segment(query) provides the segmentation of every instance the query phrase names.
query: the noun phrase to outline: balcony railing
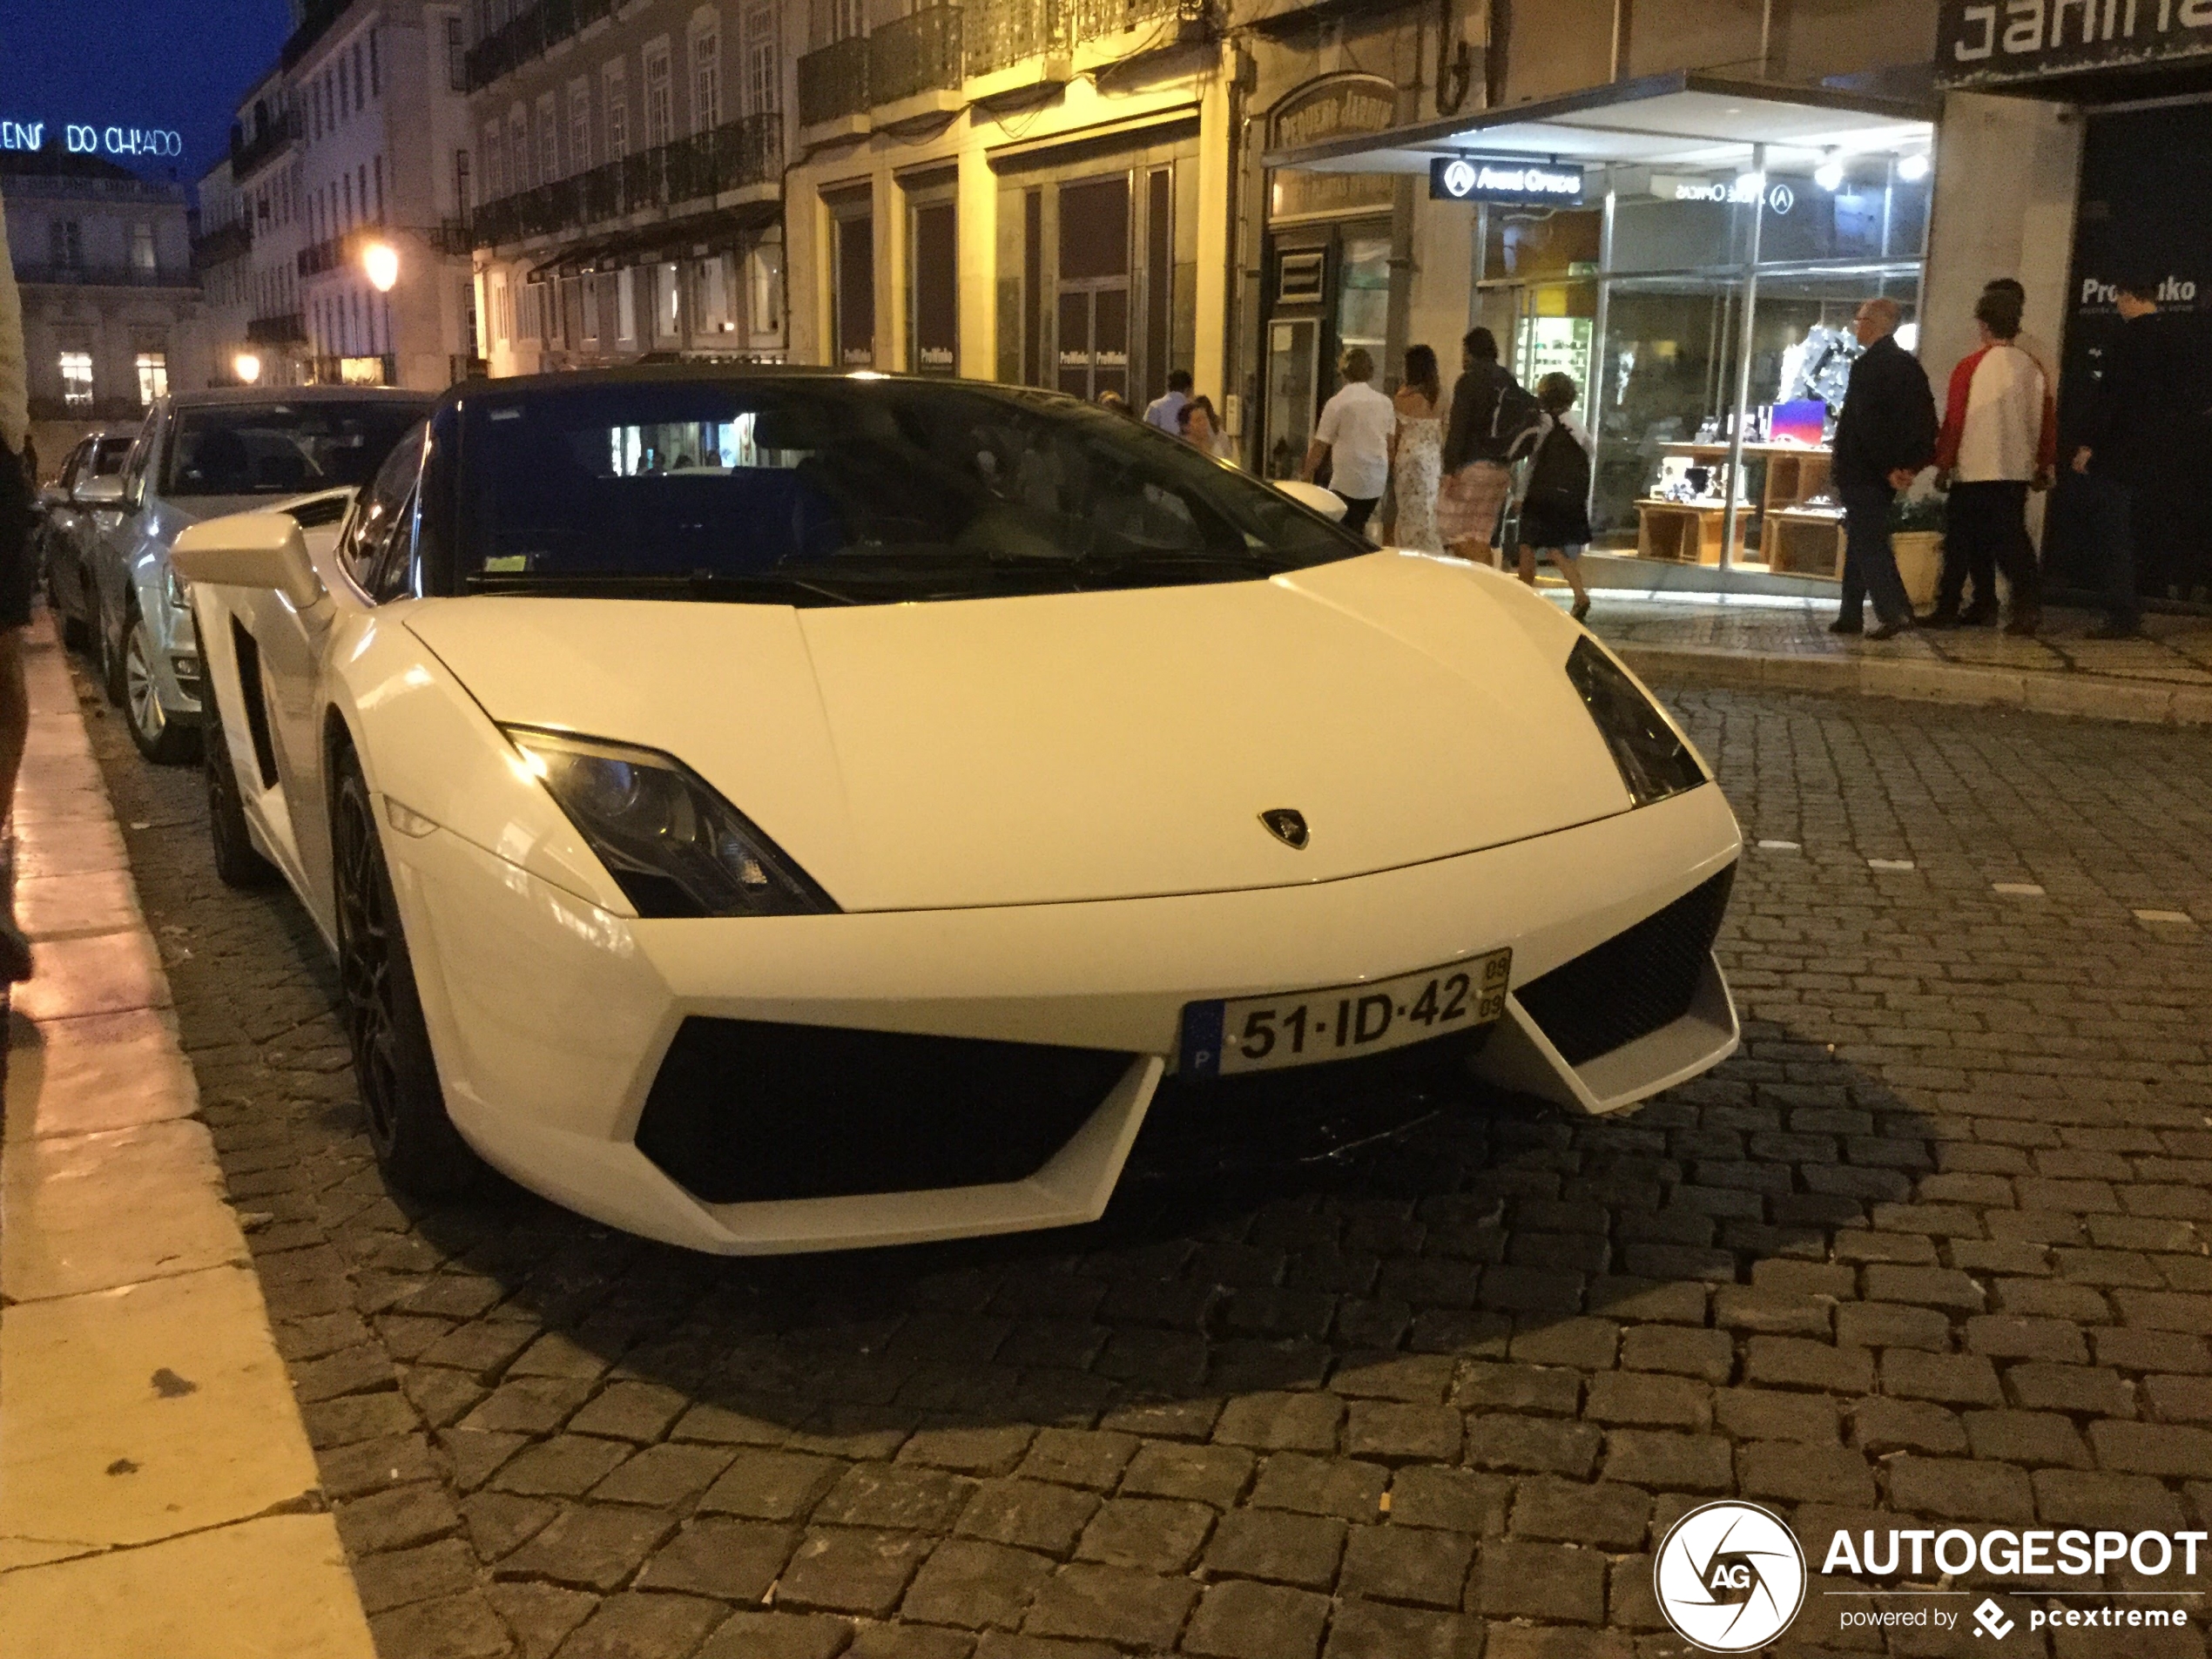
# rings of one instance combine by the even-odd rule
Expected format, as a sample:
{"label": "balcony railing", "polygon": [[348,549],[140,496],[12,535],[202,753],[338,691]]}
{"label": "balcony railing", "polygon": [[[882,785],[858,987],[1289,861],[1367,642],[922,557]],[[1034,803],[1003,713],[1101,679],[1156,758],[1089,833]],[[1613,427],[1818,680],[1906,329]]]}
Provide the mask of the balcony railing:
{"label": "balcony railing", "polygon": [[1178,16],[1183,8],[1177,0],[1071,0],[1076,10],[1076,28],[1080,37],[1087,39],[1114,35]]}
{"label": "balcony railing", "polygon": [[187,288],[198,286],[195,276],[189,271],[130,265],[78,265],[17,262],[14,267],[17,282],[25,285],[45,285],[169,288]]}
{"label": "balcony railing", "polygon": [[304,343],[307,338],[302,314],[294,313],[253,318],[247,321],[246,332],[247,340],[252,343],[273,346]]}
{"label": "balcony railing", "polygon": [[355,233],[349,232],[304,246],[295,258],[298,277],[304,279],[321,274],[347,262],[349,246]]}
{"label": "balcony railing", "polygon": [[484,87],[602,18],[612,15],[619,0],[542,0],[469,50],[465,61],[468,90],[473,92]]}
{"label": "balcony railing", "polygon": [[249,135],[236,128],[233,131],[231,150],[233,179],[239,181],[291,143],[299,135],[298,111],[287,108]]}
{"label": "balcony railing", "polygon": [[937,90],[957,90],[963,77],[961,11],[956,5],[941,4],[926,7],[876,28],[867,37],[868,51],[867,91],[873,105],[893,105]]}
{"label": "balcony railing", "polygon": [[1067,50],[1073,0],[962,0],[962,36],[968,75],[982,75],[1009,68],[1035,57]]}
{"label": "balcony railing", "polygon": [[477,209],[470,224],[475,246],[494,246],[608,222],[640,212],[670,208],[725,192],[779,180],[782,165],[782,116],[771,112],[740,118],[723,126],[608,163],[587,172],[496,199]]}
{"label": "balcony railing", "polygon": [[803,55],[797,60],[799,119],[802,126],[812,126],[865,112],[871,107],[870,52],[866,37],[854,36]]}
{"label": "balcony railing", "polygon": [[253,237],[249,222],[244,219],[227,222],[196,239],[191,247],[194,270],[204,270],[245,255],[251,250]]}

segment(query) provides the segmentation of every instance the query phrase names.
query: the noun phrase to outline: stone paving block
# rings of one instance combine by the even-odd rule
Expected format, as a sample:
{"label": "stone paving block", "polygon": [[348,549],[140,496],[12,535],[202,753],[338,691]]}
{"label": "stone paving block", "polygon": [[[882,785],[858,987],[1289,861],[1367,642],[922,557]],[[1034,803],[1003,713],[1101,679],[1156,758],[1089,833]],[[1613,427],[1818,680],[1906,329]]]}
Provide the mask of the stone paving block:
{"label": "stone paving block", "polygon": [[1624,1369],[1677,1373],[1716,1385],[1727,1383],[1732,1372],[1735,1361],[1734,1345],[1724,1331],[1662,1325],[1641,1325],[1624,1329],[1619,1361]]}
{"label": "stone paving block", "polygon": [[1035,1481],[1015,1479],[982,1482],[955,1524],[958,1533],[1065,1558],[1102,1501],[1094,1493]]}
{"label": "stone paving block", "polygon": [[1281,1586],[1232,1580],[1207,1586],[1180,1644],[1180,1651],[1216,1659],[1312,1659],[1318,1649],[1330,1608],[1326,1596]]}
{"label": "stone paving block", "polygon": [[1504,1532],[1513,1487],[1506,1477],[1463,1470],[1413,1467],[1396,1471],[1390,1489],[1392,1521],[1403,1526],[1440,1528],[1483,1535]]}
{"label": "stone paving block", "polygon": [[1616,1550],[1637,1548],[1643,1543],[1651,1507],[1650,1494],[1637,1487],[1608,1480],[1588,1486],[1546,1476],[1519,1481],[1512,1511],[1512,1532],[1519,1536],[1586,1544]]}
{"label": "stone paving block", "polygon": [[802,1610],[833,1612],[883,1618],[898,1605],[928,1549],[929,1541],[921,1534],[860,1529],[811,1527],[794,1551],[778,1586],[778,1603]]}
{"label": "stone paving block", "polygon": [[797,1544],[799,1534],[792,1527],[701,1516],[686,1524],[647,1561],[637,1581],[640,1588],[685,1592],[739,1604],[758,1603],[776,1581]]}
{"label": "stone paving block", "polygon": [[1113,1487],[1142,1444],[1134,1435],[1049,1426],[1039,1430],[1017,1472],[1028,1479],[1103,1490]]}
{"label": "stone paving block", "polygon": [[1881,1386],[1885,1393],[1894,1398],[1932,1399],[1950,1405],[2002,1405],[2004,1397],[1995,1368],[1988,1359],[1979,1355],[1931,1353],[1912,1349],[1890,1349],[1882,1355],[1880,1369]]}
{"label": "stone paving block", "polygon": [[2107,1470],[2168,1477],[2202,1479],[2212,1476],[2212,1431],[2176,1425],[2109,1420],[2090,1423],[2087,1433],[2099,1465]]}
{"label": "stone paving block", "polygon": [[1899,1510],[1935,1519],[2020,1522],[2034,1519],[2035,1503],[2027,1473],[2009,1464],[1976,1460],[1926,1458],[1910,1454],[1898,1458],[1889,1467],[1891,1498]]}
{"label": "stone paving block", "polygon": [[1249,1451],[1230,1447],[1183,1445],[1157,1441],[1145,1444],[1130,1460],[1122,1478],[1120,1491],[1130,1495],[1184,1498],[1220,1508],[1234,1503],[1249,1481],[1256,1460]]}
{"label": "stone paving block", "polygon": [[1688,1434],[1621,1428],[1606,1435],[1603,1472],[1607,1480],[1657,1488],[1715,1494],[1733,1491],[1735,1480],[1730,1442],[1716,1436]]}
{"label": "stone paving block", "polygon": [[723,1511],[761,1520],[786,1521],[805,1515],[841,1476],[845,1467],[829,1459],[786,1453],[741,1451],[699,1501],[702,1511]]}
{"label": "stone paving block", "polygon": [[1483,1645],[1484,1626],[1480,1619],[1453,1614],[1355,1601],[1341,1602],[1334,1613],[1323,1659],[1478,1659]]}
{"label": "stone paving block", "polygon": [[1865,1457],[1854,1449],[1817,1447],[1767,1440],[1740,1447],[1737,1453],[1737,1480],[1745,1498],[1847,1505],[1872,1503],[1876,1494],[1874,1478]]}
{"label": "stone paving block", "polygon": [[909,1588],[900,1610],[907,1616],[932,1623],[954,1625],[971,1629],[1016,1628],[1039,1586],[1053,1570],[1053,1561],[1043,1556],[981,1541],[952,1540],[937,1546]]}
{"label": "stone paving block", "polygon": [[2094,1458],[2070,1419],[2057,1413],[2010,1411],[1970,1412],[1964,1413],[1964,1425],[1975,1458],[2006,1461],[2031,1467],[2054,1465],[2084,1468],[2094,1467]]}
{"label": "stone paving block", "polygon": [[1964,1454],[1970,1446],[1966,1430],[1957,1413],[1945,1406],[1925,1401],[1872,1397],[1855,1402],[1851,1409],[1852,1445],[1877,1458],[1905,1449],[1940,1455]]}
{"label": "stone paving block", "polygon": [[1713,1397],[1716,1427],[1735,1440],[1784,1440],[1815,1445],[1834,1445],[1838,1440],[1838,1411],[1835,1401],[1830,1397],[1746,1387],[1717,1389]]}
{"label": "stone paving block", "polygon": [[1521,1617],[1595,1624],[1603,1622],[1608,1561],[1602,1552],[1568,1544],[1493,1539],[1482,1544],[1467,1589],[1467,1607],[1493,1620]]}
{"label": "stone paving block", "polygon": [[1337,1515],[1347,1520],[1363,1520],[1379,1513],[1380,1498],[1389,1484],[1391,1472],[1378,1464],[1346,1460],[1324,1460],[1294,1453],[1278,1453],[1266,1460],[1250,1501],[1256,1508],[1282,1508],[1318,1515]]}
{"label": "stone paving block", "polygon": [[1474,1534],[1403,1525],[1352,1527],[1348,1535],[1337,1587],[1341,1595],[1453,1609],[1459,1607],[1477,1543]]}
{"label": "stone paving block", "polygon": [[1469,1420],[1465,1459],[1473,1467],[1505,1471],[1548,1472],[1575,1478],[1586,1478],[1595,1467],[1603,1437],[1595,1426],[1584,1423],[1523,1416],[1481,1415]]}
{"label": "stone paving block", "polygon": [[2030,1477],[2039,1521],[2049,1526],[2116,1529],[2131,1534],[2141,1530],[2175,1531],[2188,1524],[2181,1501],[2160,1480],[2146,1475],[2054,1468],[2036,1469]]}
{"label": "stone paving block", "polygon": [[1558,1366],[1474,1363],[1466,1367],[1452,1398],[1460,1410],[1471,1412],[1495,1411],[1574,1416],[1579,1406],[1583,1378],[1579,1372]]}
{"label": "stone paving block", "polygon": [[1332,1517],[1255,1509],[1235,1511],[1221,1519],[1204,1558],[1209,1572],[1291,1584],[1326,1590],[1333,1581],[1345,1538],[1345,1522]]}
{"label": "stone paving block", "polygon": [[1214,1523],[1214,1512],[1202,1504],[1175,1500],[1116,1498],[1101,1504],[1084,1530],[1074,1552],[1078,1559],[1160,1574],[1182,1573],[1190,1566]]}
{"label": "stone paving block", "polygon": [[1159,1577],[1135,1571],[1078,1562],[1062,1568],[1039,1589],[1024,1624],[1025,1631],[1037,1635],[1089,1638],[1135,1649],[1160,1649],[1173,1644],[1200,1587],[1188,1579]]}
{"label": "stone paving block", "polygon": [[559,1649],[565,1659],[642,1659],[650,1655],[686,1653],[725,1619],[727,1609],[717,1602],[687,1595],[629,1593],[607,1598]]}
{"label": "stone paving block", "polygon": [[1757,1334],[1748,1340],[1744,1376],[1752,1385],[1820,1389],[1854,1395],[1870,1391],[1874,1378],[1871,1357],[1863,1349],[1838,1347],[1800,1339]]}
{"label": "stone paving block", "polygon": [[853,1635],[852,1626],[845,1620],[826,1615],[738,1611],[725,1621],[698,1653],[698,1659],[835,1659],[846,1650]]}

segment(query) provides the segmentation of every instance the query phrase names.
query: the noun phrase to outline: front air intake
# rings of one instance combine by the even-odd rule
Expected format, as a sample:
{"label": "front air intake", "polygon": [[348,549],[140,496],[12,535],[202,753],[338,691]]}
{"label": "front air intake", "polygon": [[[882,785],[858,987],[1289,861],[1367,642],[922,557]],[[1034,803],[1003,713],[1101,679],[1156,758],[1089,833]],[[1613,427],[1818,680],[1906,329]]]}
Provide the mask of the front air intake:
{"label": "front air intake", "polygon": [[1642,921],[1515,991],[1519,1002],[1569,1065],[1581,1065],[1681,1019],[1689,1012],[1726,907],[1737,867],[1731,866]]}

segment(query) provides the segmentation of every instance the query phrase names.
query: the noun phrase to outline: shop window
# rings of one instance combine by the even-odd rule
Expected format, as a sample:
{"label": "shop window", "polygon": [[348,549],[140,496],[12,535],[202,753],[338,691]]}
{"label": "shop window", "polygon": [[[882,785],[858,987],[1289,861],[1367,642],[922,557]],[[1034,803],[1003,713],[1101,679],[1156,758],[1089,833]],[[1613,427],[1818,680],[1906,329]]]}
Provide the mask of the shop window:
{"label": "shop window", "polygon": [[726,262],[723,256],[718,255],[698,261],[694,267],[696,274],[696,331],[711,334],[730,332],[732,327],[729,314]]}
{"label": "shop window", "polygon": [[655,332],[659,338],[672,339],[681,333],[681,300],[678,266],[671,262],[659,264],[654,267],[654,313]]}
{"label": "shop window", "polygon": [[1059,192],[1059,260],[1055,352],[1058,388],[1089,401],[1109,389],[1127,396],[1130,345],[1130,183],[1126,173],[1062,186]]}
{"label": "shop window", "polygon": [[775,244],[757,244],[747,251],[745,266],[747,327],[754,336],[780,333],[783,327],[783,290],[782,247]]}
{"label": "shop window", "polygon": [[833,243],[834,266],[833,285],[834,362],[846,368],[872,368],[874,363],[874,259],[872,216],[867,210],[845,213],[835,219]]}
{"label": "shop window", "polygon": [[956,201],[949,198],[917,203],[912,209],[909,241],[910,280],[909,371],[951,375],[957,373],[957,322],[959,274],[957,263]]}
{"label": "shop window", "polygon": [[166,395],[169,390],[165,352],[142,351],[135,354],[135,364],[140,406],[149,406],[157,399]]}
{"label": "shop window", "polygon": [[58,354],[58,367],[65,407],[88,408],[93,401],[93,379],[92,359],[90,352],[64,350]]}

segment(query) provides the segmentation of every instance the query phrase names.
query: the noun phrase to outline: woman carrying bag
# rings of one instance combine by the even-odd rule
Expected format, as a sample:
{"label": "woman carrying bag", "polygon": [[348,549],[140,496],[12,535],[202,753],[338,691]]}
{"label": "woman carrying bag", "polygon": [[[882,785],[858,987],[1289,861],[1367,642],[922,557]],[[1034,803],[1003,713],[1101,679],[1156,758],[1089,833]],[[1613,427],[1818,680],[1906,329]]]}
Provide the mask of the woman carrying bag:
{"label": "woman carrying bag", "polygon": [[1535,397],[1546,420],[1534,448],[1522,495],[1519,517],[1519,571],[1521,581],[1534,586],[1538,557],[1548,557],[1561,570],[1575,596],[1571,615],[1579,621],[1588,615],[1590,598],[1576,552],[1592,539],[1587,506],[1592,481],[1591,437],[1569,413],[1580,395],[1575,379],[1562,373],[1550,373],[1538,381]]}

